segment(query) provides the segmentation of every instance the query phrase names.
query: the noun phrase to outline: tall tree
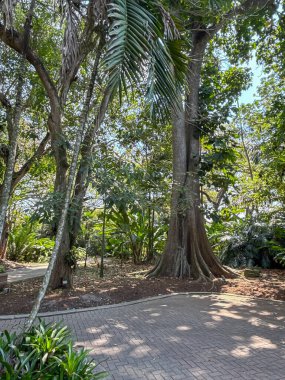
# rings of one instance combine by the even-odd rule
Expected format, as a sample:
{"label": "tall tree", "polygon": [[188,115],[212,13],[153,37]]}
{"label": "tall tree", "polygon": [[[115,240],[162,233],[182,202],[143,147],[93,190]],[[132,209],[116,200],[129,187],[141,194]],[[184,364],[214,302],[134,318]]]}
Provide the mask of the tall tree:
{"label": "tall tree", "polygon": [[[33,44],[27,48],[23,56],[24,41],[22,32],[13,29],[12,16],[14,13],[14,7],[20,7],[20,4],[7,2],[4,9],[8,9],[11,21],[8,28],[3,24],[0,23],[0,37],[3,42],[24,57],[35,69],[40,79],[45,92],[49,100],[50,111],[47,122],[51,140],[51,144],[56,164],[56,173],[54,187],[54,191],[62,197],[65,193],[67,186],[67,171],[69,167],[65,132],[63,128],[62,119],[65,110],[69,92],[78,72],[80,66],[90,51],[96,49],[98,42],[94,20],[97,8],[100,4],[91,1],[81,9],[72,2],[69,1],[56,4],[55,26],[54,31],[58,30],[58,13],[60,10],[62,21],[65,27],[61,42],[62,46],[61,63],[58,58],[58,48],[54,55],[39,46],[35,41],[38,35],[33,34]],[[69,233],[66,225],[64,235],[62,241],[62,259],[58,264],[58,277],[54,285],[58,286],[64,277],[70,283],[71,281],[71,268],[65,263],[64,259],[66,252],[69,248]],[[35,10],[42,24],[37,26],[34,30],[41,30],[44,24],[43,17],[48,16],[37,1]],[[61,204],[55,204],[56,214],[60,214]],[[57,59],[57,61],[52,61],[53,67],[48,69],[50,57]],[[58,43],[58,35],[54,36]],[[58,70],[60,72],[58,80]],[[82,17],[84,13],[86,17]]]}
{"label": "tall tree", "polygon": [[[141,77],[145,72],[144,58],[150,60],[152,65],[159,65],[160,71],[153,69],[151,80],[155,82],[152,87],[151,94],[157,101],[158,95],[163,95],[164,100],[173,106],[176,106],[176,98],[172,98],[175,93],[175,75],[173,75],[173,63],[169,56],[165,56],[168,52],[165,45],[157,46],[157,40],[160,39],[160,31],[157,24],[148,9],[143,7],[140,2],[129,0],[129,2],[123,3],[113,3],[110,8],[111,10],[109,16],[112,20],[110,34],[111,38],[104,63],[105,62],[109,76],[106,86],[106,91],[107,97],[115,96],[117,89],[127,89],[127,81],[133,82]],[[32,311],[26,325],[26,330],[31,327],[39,310],[42,301],[45,295],[54,270],[55,263],[61,261],[62,265],[64,259],[60,253],[61,245],[67,230],[67,217],[74,183],[76,175],[76,171],[81,144],[84,134],[90,107],[96,76],[96,59],[95,62],[95,67],[92,73],[80,119],[80,128],[78,128],[74,145],[72,160],[69,172],[67,186],[64,193],[64,203],[61,213],[55,241],[55,245],[52,254],[42,285]],[[147,34],[134,34],[134,30],[139,26],[143,26],[147,21],[149,29]],[[106,110],[108,103],[101,103],[100,115]],[[63,281],[68,285],[66,274]],[[165,72],[161,73],[161,67],[165,67]],[[153,55],[154,45],[156,46],[155,55]],[[143,49],[149,48],[146,52]],[[57,267],[61,270],[61,265]],[[155,88],[157,85],[159,90]],[[98,124],[98,117],[96,121]]]}
{"label": "tall tree", "polygon": [[246,0],[237,5],[231,1],[212,1],[212,11],[205,12],[208,2],[198,1],[194,7],[183,2],[178,1],[170,2],[180,6],[181,13],[187,18],[186,31],[190,39],[189,64],[188,68],[187,85],[185,91],[185,106],[181,111],[174,113],[173,130],[173,184],[169,232],[164,254],[155,268],[150,272],[150,276],[160,275],[165,276],[191,277],[197,280],[207,280],[222,276],[232,276],[227,269],[223,268],[214,254],[207,237],[201,207],[200,185],[199,178],[200,152],[201,121],[199,111],[199,90],[201,82],[201,71],[205,55],[211,41],[218,33],[235,19],[241,20],[259,16],[261,19],[269,8],[275,5],[275,1],[263,0]]}

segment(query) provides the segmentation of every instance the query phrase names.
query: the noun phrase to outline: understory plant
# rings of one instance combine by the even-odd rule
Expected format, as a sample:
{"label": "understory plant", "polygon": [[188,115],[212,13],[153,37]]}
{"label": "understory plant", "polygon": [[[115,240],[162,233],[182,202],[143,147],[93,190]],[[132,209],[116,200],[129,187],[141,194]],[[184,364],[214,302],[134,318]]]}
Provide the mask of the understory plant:
{"label": "understory plant", "polygon": [[8,248],[8,256],[10,260],[21,262],[47,262],[51,253],[54,245],[54,241],[48,237],[43,237],[39,236],[39,231],[40,225],[36,223],[31,223],[27,217],[23,224],[19,224],[14,226],[9,235]]}
{"label": "understory plant", "polygon": [[213,244],[223,264],[235,267],[247,267],[259,266],[264,268],[281,267],[285,265],[285,236],[284,221],[276,220],[271,224],[263,220],[260,216],[254,220],[238,220],[231,223],[224,223],[224,226],[217,224],[213,227],[210,236]]}
{"label": "understory plant", "polygon": [[47,324],[40,320],[39,324],[33,327],[19,339],[16,334],[5,331],[0,334],[0,379],[19,380],[95,380],[103,379],[107,376],[106,372],[96,372],[96,364],[89,357],[89,351],[84,349],[75,350],[68,328],[57,323]]}

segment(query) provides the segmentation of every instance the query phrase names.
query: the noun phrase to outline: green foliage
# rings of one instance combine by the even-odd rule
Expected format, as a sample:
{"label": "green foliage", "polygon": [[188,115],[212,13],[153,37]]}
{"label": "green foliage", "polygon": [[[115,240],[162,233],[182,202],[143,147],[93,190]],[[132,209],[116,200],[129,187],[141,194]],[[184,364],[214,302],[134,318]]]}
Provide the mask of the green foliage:
{"label": "green foliage", "polygon": [[211,242],[215,244],[215,248],[222,262],[227,265],[235,267],[248,266],[248,267],[259,266],[265,268],[269,268],[273,266],[277,266],[277,263],[285,264],[284,258],[285,254],[285,234],[283,225],[272,225],[259,221],[236,219],[236,221],[222,225],[218,224],[214,225],[209,229]]}
{"label": "green foliage", "polygon": [[6,271],[6,269],[4,265],[0,265],[0,273],[5,273]]}
{"label": "green foliage", "polygon": [[74,380],[78,379],[87,380],[97,380],[105,378],[108,375],[104,372],[99,372],[95,373],[96,365],[88,356],[89,352],[83,349],[78,350],[74,349],[70,333],[66,327],[59,324],[45,324],[42,320],[37,326],[33,326],[31,330],[18,339],[16,334],[9,334],[7,330],[0,334],[0,377],[11,380],[52,380],[56,379],[61,380]]}
{"label": "green foliage", "polygon": [[59,219],[60,215],[60,206],[62,206],[63,200],[63,194],[58,192],[48,193],[43,199],[36,203],[34,211],[31,218],[31,221],[34,222],[34,221],[50,225],[53,230],[55,229]]}
{"label": "green foliage", "polygon": [[39,233],[38,231],[39,225],[35,223],[31,223],[27,217],[26,220],[14,226],[11,231],[9,235],[8,246],[8,255],[9,259],[21,262],[43,262],[47,261],[52,251],[54,245],[54,241],[47,237],[39,237]]}
{"label": "green foliage", "polygon": [[140,210],[131,207],[128,211],[122,209],[120,210],[113,209],[108,217],[109,225],[109,237],[107,240],[107,250],[115,256],[121,257],[125,257],[129,255],[133,257],[135,263],[139,263],[146,259],[150,234],[152,235],[152,246],[153,254],[156,255],[162,251],[165,240],[166,228],[165,224],[161,226],[153,225],[151,232],[148,222],[148,217],[146,213],[145,214]]}
{"label": "green foliage", "polygon": [[[118,88],[121,100],[123,92],[128,93],[128,86],[137,86],[137,83],[141,83],[146,75],[146,67],[148,77],[146,82],[147,90],[147,97],[153,106],[161,106],[156,108],[157,111],[162,110],[169,115],[169,107],[177,107],[177,90],[180,84],[184,81],[186,70],[186,61],[181,51],[181,41],[178,40],[179,35],[174,24],[168,23],[167,27],[168,33],[165,33],[165,27],[159,11],[159,5],[154,1],[150,1],[144,2],[132,0],[115,0],[110,5],[108,12],[108,16],[111,21],[111,25],[109,33],[110,39],[107,48],[107,52],[103,64],[106,68],[108,79],[108,85],[114,94]],[[166,43],[167,39],[171,41],[169,44]]]}
{"label": "green foliage", "polygon": [[[90,157],[91,169],[89,175],[90,185],[87,191],[80,236],[68,259],[71,265],[84,256],[102,253],[102,208],[106,205],[106,252],[111,255],[132,258],[138,262],[163,251],[169,215],[171,180],[171,126],[161,120],[161,107],[168,115],[177,102],[176,92],[182,89],[188,64],[185,57],[191,49],[192,36],[223,20],[225,15],[235,6],[239,7],[240,1],[226,0],[164,0],[161,4],[154,0],[113,0],[105,8],[105,2],[92,2],[101,5],[93,39],[105,40],[89,116],[88,123],[96,117],[103,92],[108,86],[112,93],[112,101],[104,120],[104,129],[96,135],[95,157]],[[284,1],[277,0],[278,12],[271,5],[227,23],[209,44],[202,66],[202,78],[199,94],[199,133],[201,137],[201,153],[199,169],[203,208],[212,242],[224,262],[234,265],[248,265],[252,261],[260,261],[261,254],[284,264],[285,260],[282,223],[276,223],[275,213],[283,215],[285,203],[285,151],[284,147],[285,93],[284,79],[285,35]],[[65,178],[62,174],[62,193],[54,192],[54,179],[57,171],[53,151],[59,146],[66,150],[69,162],[83,104],[82,99],[97,51],[93,47],[89,55],[84,58],[69,90],[56,140],[41,160],[36,160],[23,181],[17,186],[10,204],[12,213],[8,250],[9,258],[19,261],[43,261],[48,258],[54,243],[48,236],[55,234],[62,206]],[[50,108],[46,92],[35,70],[29,64],[25,73],[25,95],[17,160],[15,171],[19,170],[33,154],[45,133]],[[31,48],[40,58],[54,85],[61,87],[59,76],[62,57],[64,30],[67,20],[60,21],[63,12],[49,2],[46,6],[36,3],[31,42]],[[19,56],[2,42],[0,52],[0,91],[14,104]],[[253,104],[238,107],[238,99],[251,83],[251,56],[263,63],[263,80],[259,90],[259,97]],[[5,107],[0,107],[0,179],[4,175],[8,136]],[[88,18],[84,2],[77,7],[70,1],[71,8],[78,17],[75,33],[79,38]],[[13,27],[22,32],[27,8],[26,2],[17,2]],[[150,109],[157,117],[155,122],[148,117]],[[45,225],[49,225],[49,234],[41,232]],[[71,201],[70,214],[76,206]],[[147,94],[147,101],[143,100],[142,93]]]}

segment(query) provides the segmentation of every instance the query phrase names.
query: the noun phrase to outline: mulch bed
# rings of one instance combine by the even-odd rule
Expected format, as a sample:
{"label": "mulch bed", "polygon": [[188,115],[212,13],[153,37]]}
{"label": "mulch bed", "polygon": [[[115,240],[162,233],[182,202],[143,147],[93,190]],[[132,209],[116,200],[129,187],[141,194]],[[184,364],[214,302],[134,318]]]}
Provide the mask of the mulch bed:
{"label": "mulch bed", "polygon": [[[64,289],[49,292],[44,301],[41,308],[41,312],[65,310],[113,304],[140,299],[153,296],[182,292],[211,292],[232,293],[249,296],[281,300],[285,300],[285,270],[263,270],[260,278],[252,279],[243,278],[242,271],[237,271],[240,277],[223,282],[217,281],[205,284],[197,283],[184,279],[166,278],[148,279],[143,276],[152,266],[146,265],[135,266],[131,263],[126,263],[121,266],[120,262],[114,260],[105,265],[105,274],[103,279],[99,278],[98,269],[96,265],[78,269],[74,277],[74,289],[70,290]],[[41,283],[41,279],[34,279],[10,285],[9,293],[0,293],[0,315],[29,313]]]}

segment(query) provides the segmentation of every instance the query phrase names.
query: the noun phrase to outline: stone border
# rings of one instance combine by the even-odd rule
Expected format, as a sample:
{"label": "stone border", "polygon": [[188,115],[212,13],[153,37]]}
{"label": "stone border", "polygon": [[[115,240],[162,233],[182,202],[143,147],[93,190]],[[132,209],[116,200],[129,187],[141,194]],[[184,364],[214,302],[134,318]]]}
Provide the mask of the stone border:
{"label": "stone border", "polygon": [[[247,296],[231,293],[207,292],[179,292],[177,293],[173,293],[144,298],[138,300],[122,302],[117,304],[106,305],[75,309],[66,310],[50,312],[39,313],[37,317],[48,317],[60,315],[72,314],[99,310],[129,306],[154,300],[168,298],[168,297],[184,295],[201,295],[228,296],[241,298],[246,299],[252,301],[258,301],[256,300],[264,301],[280,303],[285,303],[285,301],[281,300],[275,300],[267,298],[262,298]],[[0,316],[0,321],[5,320],[12,320],[28,318],[29,314],[17,314],[15,315]]]}

